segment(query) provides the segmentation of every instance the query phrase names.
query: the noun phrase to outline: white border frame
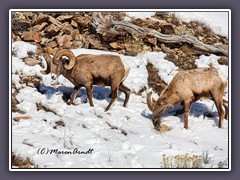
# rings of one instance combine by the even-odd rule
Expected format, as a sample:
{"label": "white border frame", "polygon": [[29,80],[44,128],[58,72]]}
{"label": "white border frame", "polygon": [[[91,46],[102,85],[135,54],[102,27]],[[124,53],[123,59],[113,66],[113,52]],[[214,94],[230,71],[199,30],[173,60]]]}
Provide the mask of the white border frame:
{"label": "white border frame", "polygon": [[229,125],[228,126],[229,130],[228,135],[229,135],[228,139],[229,143],[228,151],[229,157],[228,156],[229,163],[228,161],[229,168],[227,169],[199,169],[160,169],[162,168],[156,169],[146,169],[142,168],[136,169],[131,168],[123,169],[114,168],[112,169],[93,169],[89,168],[81,169],[61,168],[55,169],[48,168],[44,169],[16,169],[11,167],[11,152],[12,148],[11,147],[12,143],[11,139],[12,133],[11,123],[12,123],[12,111],[11,104],[12,102],[11,97],[12,91],[11,84],[12,60],[11,47],[12,41],[11,23],[12,25],[11,13],[15,11],[22,12],[26,11],[37,12],[45,11],[52,12],[60,11],[67,12],[83,11],[84,12],[88,11],[89,12],[103,11],[110,12],[108,11],[117,12],[154,12],[158,11],[169,12],[207,12],[205,11],[214,12],[228,12],[228,29],[229,51],[229,63],[228,70],[229,68],[228,75],[228,94],[229,98],[228,101],[230,106],[229,111],[229,117],[231,117],[231,13],[231,9],[10,9],[9,12],[9,59],[11,63],[9,63],[9,171],[231,171],[231,118],[228,120]]}

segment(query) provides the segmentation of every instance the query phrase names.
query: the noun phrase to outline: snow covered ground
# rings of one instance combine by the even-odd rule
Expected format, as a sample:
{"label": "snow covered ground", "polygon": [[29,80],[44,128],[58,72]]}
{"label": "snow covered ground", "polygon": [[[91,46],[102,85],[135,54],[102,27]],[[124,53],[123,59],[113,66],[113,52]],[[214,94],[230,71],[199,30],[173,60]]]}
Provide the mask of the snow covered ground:
{"label": "snow covered ground", "polygon": [[[16,51],[16,55],[12,60],[12,82],[20,90],[17,99],[20,103],[17,108],[26,112],[26,116],[31,117],[28,120],[12,121],[12,151],[16,154],[29,158],[40,168],[162,168],[162,154],[175,155],[180,154],[201,155],[204,151],[208,151],[212,159],[212,163],[213,167],[217,167],[218,162],[228,159],[228,122],[226,119],[222,129],[217,128],[218,120],[217,116],[210,118],[203,116],[204,112],[210,111],[217,115],[217,111],[212,101],[206,100],[195,103],[192,107],[189,119],[190,130],[183,129],[183,115],[175,116],[173,111],[180,108],[170,109],[163,115],[163,123],[170,127],[171,131],[164,133],[160,133],[154,130],[151,120],[151,113],[148,109],[146,103],[146,94],[145,90],[141,95],[137,95],[133,92],[138,92],[142,87],[147,86],[147,75],[146,65],[148,61],[154,64],[154,66],[160,70],[160,75],[168,84],[178,68],[172,63],[164,59],[164,53],[150,52],[133,57],[120,55],[131,67],[130,73],[125,83],[132,91],[129,104],[127,108],[122,107],[124,98],[124,94],[119,91],[119,99],[110,111],[106,113],[104,110],[110,100],[109,95],[109,87],[94,87],[94,101],[95,107],[90,107],[89,103],[85,103],[87,98],[85,88],[80,89],[74,105],[68,106],[62,99],[63,92],[71,91],[72,84],[62,76],[57,81],[61,84],[57,87],[51,86],[52,81],[49,75],[43,75],[39,72],[41,68],[38,64],[32,67],[25,65],[22,59],[24,56],[24,51],[33,50],[35,49],[24,42],[14,42],[13,47],[21,48],[21,51]],[[43,148],[56,149],[67,151],[77,148],[82,151],[87,151],[89,148],[94,149],[91,155],[74,155],[38,154],[39,149]],[[40,89],[46,93],[41,93],[35,88],[29,87],[19,83],[19,76],[27,76],[30,75],[37,75],[43,77],[43,84]],[[83,53],[90,53],[94,54],[109,53],[104,51],[84,49],[77,49],[73,51],[75,55]],[[204,56],[197,61],[199,66],[203,66],[213,58]],[[37,102],[54,112],[46,112],[42,110],[37,111]],[[65,127],[54,128],[56,121],[64,121]],[[214,64],[222,69],[224,74],[227,74],[228,69],[222,65]],[[17,113],[12,113],[12,118],[21,115]]]}
{"label": "snow covered ground", "polygon": [[[188,154],[191,155],[202,155],[202,153],[207,152],[210,160],[208,164],[204,164],[204,168],[219,168],[219,162],[223,162],[228,159],[229,151],[228,145],[229,141],[229,130],[228,121],[224,119],[223,128],[218,129],[218,114],[215,106],[213,102],[209,100],[202,100],[192,105],[189,117],[189,130],[183,129],[183,114],[175,115],[176,110],[180,109],[180,106],[175,106],[167,110],[164,114],[161,122],[172,129],[168,132],[161,133],[153,129],[152,119],[152,115],[147,107],[146,100],[146,93],[149,91],[147,83],[147,79],[148,75],[146,65],[149,62],[153,64],[155,68],[159,69],[159,76],[168,84],[177,72],[178,68],[171,62],[164,59],[165,54],[161,52],[147,52],[134,57],[118,55],[130,65],[131,71],[124,84],[130,88],[132,92],[130,98],[129,103],[127,108],[122,107],[124,99],[124,94],[119,91],[119,99],[109,112],[103,112],[111,99],[109,97],[110,91],[110,87],[100,87],[94,86],[94,97],[93,99],[95,107],[90,107],[87,98],[85,89],[81,88],[75,101],[74,105],[69,106],[62,100],[63,93],[72,92],[73,85],[61,75],[58,79],[59,86],[53,86],[54,82],[51,79],[50,75],[44,75],[39,72],[43,69],[38,65],[28,66],[23,62],[23,58],[27,56],[27,51],[36,51],[36,47],[27,43],[21,42],[14,42],[12,46],[12,50],[15,54],[12,58],[12,84],[15,84],[19,92],[16,97],[19,102],[18,108],[26,112],[25,116],[29,116],[31,119],[22,119],[18,122],[14,121],[13,118],[22,115],[18,113],[12,113],[11,129],[12,133],[12,152],[24,158],[29,158],[39,168],[163,168],[163,155],[171,156]],[[213,56],[202,56],[195,62],[198,67],[208,66],[211,63],[228,78],[228,66],[218,64],[217,59],[221,57]],[[20,83],[20,77],[31,76],[34,75],[42,77],[43,84],[40,88],[41,93],[35,88],[24,85]],[[76,55],[84,53],[99,54],[117,54],[98,50],[82,49],[76,49],[72,52]],[[90,154],[56,154],[47,152],[56,149],[67,152],[80,151],[89,151],[89,149],[93,149]],[[48,112],[41,110],[37,110],[37,104],[40,104],[53,112]],[[144,87],[148,89],[140,95],[135,94]],[[203,115],[207,112],[213,112],[214,117],[208,117]],[[55,126],[58,121],[64,122],[64,126]],[[224,98],[228,98],[228,89]],[[155,97],[159,96],[155,93]]]}

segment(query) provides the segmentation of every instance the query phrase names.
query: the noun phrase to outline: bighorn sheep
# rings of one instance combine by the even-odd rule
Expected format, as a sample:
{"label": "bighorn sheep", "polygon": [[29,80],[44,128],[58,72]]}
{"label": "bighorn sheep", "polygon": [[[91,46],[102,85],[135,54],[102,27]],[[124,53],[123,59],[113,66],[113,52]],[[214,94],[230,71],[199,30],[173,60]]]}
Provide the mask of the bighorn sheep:
{"label": "bighorn sheep", "polygon": [[157,101],[151,98],[152,92],[148,93],[147,98],[147,102],[148,108],[152,111],[153,115],[153,121],[155,128],[159,127],[159,119],[166,109],[174,104],[180,104],[184,106],[184,128],[188,129],[188,117],[191,105],[193,103],[203,98],[211,99],[215,102],[219,115],[219,128],[221,128],[223,123],[224,116],[224,112],[223,105],[225,109],[225,118],[228,119],[228,101],[223,100],[224,91],[227,86],[227,80],[222,77],[219,73],[215,67],[211,67],[209,68],[200,68],[192,70],[185,71],[181,71],[176,74],[170,83],[161,93]]}
{"label": "bighorn sheep", "polygon": [[[75,86],[71,100],[67,103],[68,105],[72,104],[77,95],[78,90],[83,86],[86,88],[87,94],[89,100],[90,106],[94,106],[92,98],[93,91],[93,85],[104,86],[111,86],[111,93],[112,99],[105,111],[109,110],[117,99],[118,95],[118,90],[122,91],[125,95],[124,107],[126,107],[130,96],[130,89],[122,84],[123,82],[128,75],[130,69],[128,65],[124,62],[123,62],[119,56],[107,54],[95,55],[87,54],[83,54],[76,57],[74,55],[70,50],[63,50],[56,53],[52,59],[46,52],[44,55],[48,65],[50,65],[50,70],[52,79],[56,79],[61,74],[71,82]],[[69,59],[63,58],[65,55]]]}

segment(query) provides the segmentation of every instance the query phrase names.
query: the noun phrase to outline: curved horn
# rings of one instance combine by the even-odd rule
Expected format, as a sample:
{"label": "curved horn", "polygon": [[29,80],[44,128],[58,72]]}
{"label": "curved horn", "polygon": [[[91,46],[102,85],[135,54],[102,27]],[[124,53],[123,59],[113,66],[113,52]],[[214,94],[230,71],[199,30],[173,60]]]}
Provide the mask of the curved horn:
{"label": "curved horn", "polygon": [[69,64],[64,63],[66,64],[64,64],[64,68],[68,70],[72,69],[75,64],[75,55],[69,50],[63,50],[61,51],[56,53],[53,59],[54,62],[55,60],[55,62],[60,60],[62,57],[63,56],[67,56],[69,59]]}
{"label": "curved horn", "polygon": [[152,92],[151,92],[147,94],[147,103],[149,110],[153,111],[155,103],[155,99],[153,103],[152,99],[151,96],[152,96]]}
{"label": "curved horn", "polygon": [[49,74],[50,72],[50,68],[52,59],[48,53],[43,53],[43,56],[46,61],[47,67],[48,68],[44,71],[45,70],[39,71],[43,74]]}

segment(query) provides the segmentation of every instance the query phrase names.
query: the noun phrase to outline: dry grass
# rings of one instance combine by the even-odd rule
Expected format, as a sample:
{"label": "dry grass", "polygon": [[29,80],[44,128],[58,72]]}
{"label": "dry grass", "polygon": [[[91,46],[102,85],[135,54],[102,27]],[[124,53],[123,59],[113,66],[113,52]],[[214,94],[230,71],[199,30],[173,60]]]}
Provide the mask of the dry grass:
{"label": "dry grass", "polygon": [[16,155],[12,153],[11,161],[11,165],[19,168],[28,168],[26,169],[30,168],[34,168],[35,166],[32,161],[28,158],[27,159],[23,158],[20,156]]}
{"label": "dry grass", "polygon": [[165,154],[162,155],[163,163],[163,168],[202,168],[203,166],[203,156],[201,155],[190,155],[186,154],[184,155],[168,156]]}
{"label": "dry grass", "polygon": [[125,43],[126,53],[128,55],[134,56],[138,54],[138,53],[143,51],[143,47],[144,43],[142,39],[137,37],[138,36],[132,35],[126,35]]}

